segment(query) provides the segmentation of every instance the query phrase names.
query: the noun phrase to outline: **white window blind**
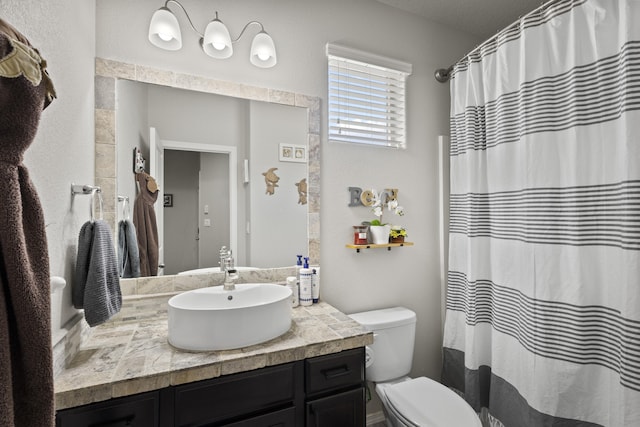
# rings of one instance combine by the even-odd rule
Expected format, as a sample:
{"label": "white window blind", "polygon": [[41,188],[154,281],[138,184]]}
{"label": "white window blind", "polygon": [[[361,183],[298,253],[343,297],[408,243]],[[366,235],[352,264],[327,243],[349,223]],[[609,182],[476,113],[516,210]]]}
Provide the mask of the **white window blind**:
{"label": "white window blind", "polygon": [[411,65],[400,61],[332,44],[327,44],[328,68],[328,133],[330,141],[364,144],[405,149],[406,141],[405,85],[407,76],[411,74]]}

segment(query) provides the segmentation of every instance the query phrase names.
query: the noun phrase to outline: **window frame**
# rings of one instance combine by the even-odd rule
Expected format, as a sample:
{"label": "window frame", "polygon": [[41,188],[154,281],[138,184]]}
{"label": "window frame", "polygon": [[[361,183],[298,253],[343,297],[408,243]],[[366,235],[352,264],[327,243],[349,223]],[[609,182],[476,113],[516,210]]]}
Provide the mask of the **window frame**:
{"label": "window frame", "polygon": [[401,149],[405,149],[407,142],[406,85],[408,76],[412,74],[412,65],[401,61],[339,45],[328,43],[326,47],[327,61],[327,110],[328,140],[333,142]]}

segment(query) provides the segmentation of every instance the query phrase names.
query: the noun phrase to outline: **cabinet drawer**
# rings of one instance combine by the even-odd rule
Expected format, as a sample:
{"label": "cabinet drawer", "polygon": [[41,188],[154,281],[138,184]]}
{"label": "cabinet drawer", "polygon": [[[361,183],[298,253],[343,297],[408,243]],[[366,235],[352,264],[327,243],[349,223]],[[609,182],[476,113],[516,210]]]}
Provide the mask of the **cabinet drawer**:
{"label": "cabinet drawer", "polygon": [[339,353],[308,359],[305,362],[306,394],[311,395],[323,392],[356,385],[361,385],[365,378],[364,365],[364,348],[359,348]]}
{"label": "cabinet drawer", "polygon": [[294,401],[295,387],[295,364],[291,363],[244,373],[225,376],[210,380],[175,387],[175,426],[201,425],[218,422],[239,417],[243,415],[271,409],[280,406],[284,406]]}
{"label": "cabinet drawer", "polygon": [[76,408],[58,411],[56,418],[56,427],[123,427],[127,426],[144,427],[158,427],[159,400],[158,392],[151,392],[132,396],[112,399],[108,401],[88,405]]}
{"label": "cabinet drawer", "polygon": [[364,427],[366,418],[365,413],[365,395],[364,386],[360,388],[319,399],[311,401],[306,404],[306,427]]}

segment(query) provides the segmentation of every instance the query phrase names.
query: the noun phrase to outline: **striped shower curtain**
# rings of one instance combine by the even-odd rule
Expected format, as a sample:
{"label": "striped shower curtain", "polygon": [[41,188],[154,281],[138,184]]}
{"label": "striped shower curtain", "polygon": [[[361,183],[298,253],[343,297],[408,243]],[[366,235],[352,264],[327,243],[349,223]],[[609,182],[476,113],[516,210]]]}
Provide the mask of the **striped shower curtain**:
{"label": "striped shower curtain", "polygon": [[458,390],[482,416],[485,425],[515,427],[546,426],[640,426],[640,0],[562,0],[548,2],[469,54],[454,67],[451,84],[450,215],[450,251],[443,353],[443,383]]}

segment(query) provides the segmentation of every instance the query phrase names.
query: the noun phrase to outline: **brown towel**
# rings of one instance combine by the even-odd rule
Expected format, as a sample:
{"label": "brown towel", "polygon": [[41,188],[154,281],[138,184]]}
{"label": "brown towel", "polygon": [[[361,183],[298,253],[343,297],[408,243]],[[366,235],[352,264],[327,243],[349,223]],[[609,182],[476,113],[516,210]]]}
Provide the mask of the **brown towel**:
{"label": "brown towel", "polygon": [[[0,323],[0,427],[54,426],[54,401],[50,315],[50,285],[48,252],[43,214],[37,193],[22,162],[24,153],[35,137],[42,109],[47,104],[48,78],[42,71],[39,79],[33,68],[34,64],[42,70],[44,63],[18,32],[0,19],[0,61],[7,60],[0,76]],[[6,77],[8,69],[23,69],[13,64],[8,64],[8,60],[16,61],[18,48],[21,53],[21,62],[31,58],[30,78],[22,74]]]}
{"label": "brown towel", "polygon": [[136,229],[140,262],[140,276],[157,276],[158,272],[158,258],[159,254],[158,241],[158,235],[155,210],[153,206],[158,196],[158,189],[154,179],[149,175],[143,172],[136,175],[140,190],[134,202],[134,211],[133,222]]}

